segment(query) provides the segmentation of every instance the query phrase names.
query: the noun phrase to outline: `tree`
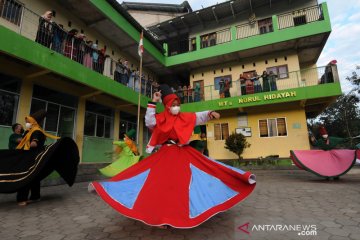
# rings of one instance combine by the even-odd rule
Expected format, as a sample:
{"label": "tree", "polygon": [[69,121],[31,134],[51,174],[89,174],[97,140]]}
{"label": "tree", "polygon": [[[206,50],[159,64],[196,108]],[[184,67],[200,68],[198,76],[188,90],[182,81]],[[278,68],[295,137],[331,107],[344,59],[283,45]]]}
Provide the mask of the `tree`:
{"label": "tree", "polygon": [[359,75],[356,70],[360,70],[359,66],[353,71],[351,76],[346,77],[346,80],[350,81],[355,87],[347,94],[343,94],[337,98],[336,102],[327,107],[318,117],[315,121],[309,121],[310,127],[315,126],[320,122],[322,122],[327,130],[330,136],[335,136],[345,138],[349,138],[350,147],[354,146],[360,139],[353,139],[351,138],[360,135],[360,112],[359,107],[360,99],[357,93],[360,93],[360,84]]}
{"label": "tree", "polygon": [[242,158],[241,155],[243,153],[244,149],[249,147],[252,145],[248,143],[245,136],[239,133],[233,133],[226,139],[225,144],[225,148],[235,153],[238,157],[238,162],[239,164]]}
{"label": "tree", "polygon": [[358,73],[359,69],[360,71],[360,66],[356,66],[355,72],[354,70],[351,74],[351,76],[346,77],[346,80],[350,81],[354,86],[355,84],[355,89],[354,87],[353,91],[357,91],[357,93],[360,93],[360,77]]}

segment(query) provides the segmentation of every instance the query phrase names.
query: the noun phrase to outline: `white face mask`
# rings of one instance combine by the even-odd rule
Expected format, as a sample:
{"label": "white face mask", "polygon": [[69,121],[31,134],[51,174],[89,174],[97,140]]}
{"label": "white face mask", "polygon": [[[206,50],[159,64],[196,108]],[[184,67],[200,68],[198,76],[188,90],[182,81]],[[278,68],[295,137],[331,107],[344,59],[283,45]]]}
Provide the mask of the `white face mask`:
{"label": "white face mask", "polygon": [[180,112],[180,106],[172,106],[174,107],[170,107],[170,110],[171,114],[176,115]]}
{"label": "white face mask", "polygon": [[322,135],[322,137],[326,139],[327,137],[328,139],[328,135]]}
{"label": "white face mask", "polygon": [[30,123],[26,123],[25,126],[26,129],[30,129],[32,126],[32,124]]}

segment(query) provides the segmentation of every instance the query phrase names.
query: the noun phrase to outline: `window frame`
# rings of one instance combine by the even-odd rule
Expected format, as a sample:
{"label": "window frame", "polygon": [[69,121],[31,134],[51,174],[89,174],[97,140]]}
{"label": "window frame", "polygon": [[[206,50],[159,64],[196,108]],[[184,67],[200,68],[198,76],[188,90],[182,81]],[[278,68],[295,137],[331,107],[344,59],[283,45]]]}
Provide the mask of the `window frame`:
{"label": "window frame", "polygon": [[[87,113],[95,115],[95,116],[94,135],[91,135],[85,134],[85,125],[86,123],[84,121],[84,136],[91,137],[101,138],[106,139],[113,139],[114,135],[114,117],[113,117],[106,115],[97,113],[90,111],[85,111],[85,115]],[[97,132],[98,116],[104,117],[103,126],[103,135],[101,136],[97,136]],[[110,119],[110,122],[112,126],[112,132],[111,129],[111,125],[109,130],[110,132],[109,137],[106,137],[106,119]]]}
{"label": "window frame", "polygon": [[[288,65],[286,64],[282,64],[284,65],[281,65],[269,67],[266,68],[267,73],[269,74],[271,70],[269,70],[275,68],[276,70],[277,79],[287,79],[289,78],[289,74]],[[279,69],[282,67],[286,67],[286,77],[280,77]],[[280,73],[283,74],[285,73]]]}
{"label": "window frame", "polygon": [[46,124],[47,120],[46,116],[42,124],[41,128],[48,132],[53,133],[56,135],[60,134],[59,133],[60,119],[61,114],[61,110],[62,108],[66,108],[74,110],[75,117],[74,118],[74,126],[72,138],[75,139],[76,131],[76,120],[77,110],[76,108],[61,104],[34,97],[31,98],[30,111],[33,103],[33,100],[40,101],[45,103],[45,110],[48,111],[48,105],[51,104],[56,105],[59,107],[58,111],[57,120],[57,124],[56,131],[51,131],[46,129]]}
{"label": "window frame", "polygon": [[20,97],[20,93],[18,93],[14,92],[1,89],[0,88],[0,92],[5,92],[3,93],[14,95],[12,96],[17,96],[17,101],[15,109],[14,107],[14,112],[12,117],[12,121],[11,125],[8,125],[0,124],[0,127],[11,127],[16,121],[19,110]]}
{"label": "window frame", "polygon": [[[227,139],[224,139],[224,135],[222,129],[223,131],[222,125],[226,125],[225,124],[227,125],[228,132],[227,136],[228,134],[228,138],[230,134],[229,127],[229,123],[214,123],[214,140],[217,141],[223,141]],[[221,139],[216,139],[216,136],[215,131],[216,125],[219,125],[220,129],[221,137]]]}
{"label": "window frame", "polygon": [[[16,0],[0,0],[0,18],[5,20],[19,27],[21,27],[24,11],[24,4]],[[5,8],[6,4],[18,5],[20,7],[18,16],[13,19],[10,16],[10,19],[6,17]],[[12,14],[11,12],[10,14]]]}
{"label": "window frame", "polygon": [[[259,138],[269,138],[284,137],[288,137],[288,131],[287,118],[285,117],[275,117],[273,118],[266,118],[258,119],[258,123],[259,135],[258,133]],[[276,124],[276,136],[270,136],[269,131],[269,120],[272,120],[270,119],[274,119]],[[281,135],[280,137],[279,132],[278,123],[278,119],[284,119],[285,123],[286,135]],[[266,136],[261,136],[260,125],[260,121],[264,121],[265,120],[267,121],[267,125],[268,135]]]}

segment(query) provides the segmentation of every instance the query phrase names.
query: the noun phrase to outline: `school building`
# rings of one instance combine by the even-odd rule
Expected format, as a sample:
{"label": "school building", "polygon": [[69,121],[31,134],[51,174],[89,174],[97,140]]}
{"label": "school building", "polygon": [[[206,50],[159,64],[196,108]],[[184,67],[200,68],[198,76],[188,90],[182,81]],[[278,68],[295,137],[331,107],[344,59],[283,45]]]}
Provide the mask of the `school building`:
{"label": "school building", "polygon": [[[44,107],[48,114],[43,126],[46,131],[62,136],[72,137],[78,145],[81,155],[81,164],[111,162],[112,141],[128,130],[137,127],[137,105],[139,92],[141,97],[139,148],[143,149],[151,135],[145,127],[144,118],[147,103],[159,83],[167,83],[175,89],[183,101],[182,111],[196,111],[213,110],[221,113],[221,119],[211,121],[201,127],[201,131],[206,133],[210,157],[221,160],[233,159],[237,156],[224,148],[226,138],[233,132],[243,133],[251,145],[243,154],[243,158],[255,158],[276,155],[288,158],[290,149],[309,149],[307,118],[316,116],[342,93],[335,62],[330,60],[327,66],[317,66],[316,62],[331,32],[330,18],[326,2],[320,4],[315,0],[236,0],[224,2],[194,11],[187,1],[177,4],[160,4],[125,2],[121,3],[115,0],[52,0],[0,0],[0,127],[0,148],[7,148],[8,137],[11,133],[11,125],[16,122],[24,123],[24,116]],[[138,42],[142,31],[144,35],[143,76],[139,76]],[[46,20],[50,11],[51,20]],[[139,81],[142,87],[138,88]]]}

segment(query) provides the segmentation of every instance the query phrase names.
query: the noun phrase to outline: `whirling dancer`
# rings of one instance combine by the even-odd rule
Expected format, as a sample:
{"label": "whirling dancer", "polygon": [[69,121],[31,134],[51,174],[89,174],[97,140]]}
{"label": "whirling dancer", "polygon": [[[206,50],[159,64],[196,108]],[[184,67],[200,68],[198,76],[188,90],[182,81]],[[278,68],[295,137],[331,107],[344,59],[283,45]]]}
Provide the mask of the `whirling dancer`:
{"label": "whirling dancer", "polygon": [[321,138],[316,140],[314,136],[311,136],[311,141],[314,146],[320,148],[319,150],[290,150],[291,157],[295,165],[302,169],[313,173],[321,177],[337,179],[342,175],[346,173],[352,168],[356,161],[356,151],[347,149],[335,149],[338,145],[347,141],[346,139],[333,137],[329,137],[327,132],[324,126],[320,126],[319,131]]}
{"label": "whirling dancer", "polygon": [[[152,136],[147,147],[147,152],[151,152],[155,146],[162,145],[160,150],[107,181],[101,182],[94,182],[89,185],[90,190],[95,190],[101,198],[116,210],[126,216],[143,222],[149,225],[158,226],[168,225],[177,228],[191,228],[199,225],[216,214],[226,210],[243,200],[252,192],[255,186],[255,175],[230,167],[208,158],[187,144],[189,140],[195,125],[203,124],[211,119],[220,117],[219,113],[212,111],[208,111],[193,113],[180,113],[180,101],[177,95],[173,94],[167,85],[162,85],[159,92],[154,93],[153,102],[149,102],[145,118],[146,126],[152,130]],[[156,102],[160,101],[161,96],[165,109],[162,113],[156,114],[155,110]]]}
{"label": "whirling dancer", "polygon": [[108,177],[112,177],[128,168],[129,167],[139,162],[140,158],[136,145],[133,139],[136,135],[136,133],[135,129],[130,129],[125,135],[123,141],[116,141],[112,144],[116,145],[116,149],[115,152],[119,154],[117,160],[111,164],[99,170],[104,176]]}
{"label": "whirling dancer", "polygon": [[[25,135],[15,150],[0,150],[0,193],[9,193],[18,192],[17,199],[19,206],[26,206],[29,202],[40,200],[40,181],[46,177],[52,172],[56,170],[65,181],[71,186],[74,182],[79,161],[79,153],[76,143],[70,138],[62,138],[55,143],[44,146],[45,141],[47,137],[54,139],[60,138],[46,133],[40,126],[46,114],[46,110],[41,110],[25,118],[27,131],[23,134]],[[28,198],[29,192],[31,192],[30,200]]]}

